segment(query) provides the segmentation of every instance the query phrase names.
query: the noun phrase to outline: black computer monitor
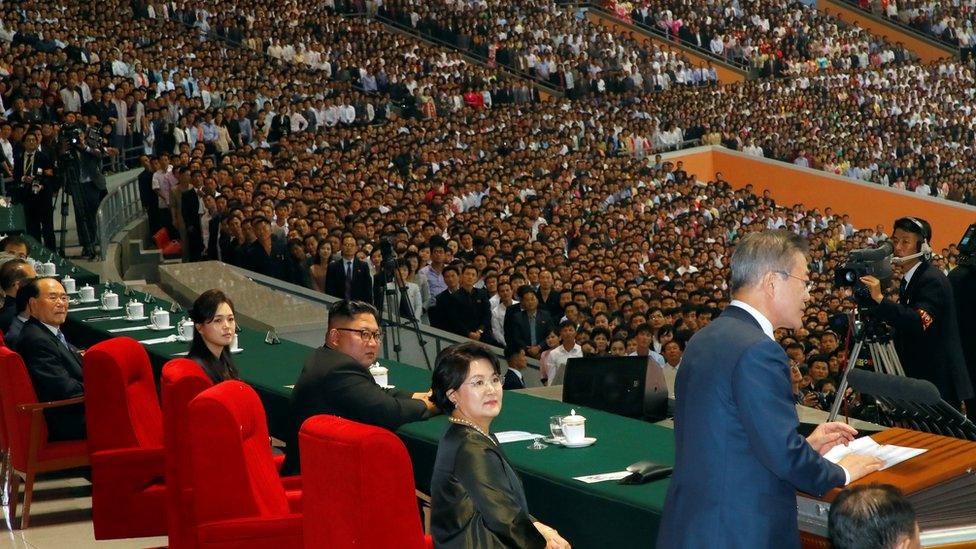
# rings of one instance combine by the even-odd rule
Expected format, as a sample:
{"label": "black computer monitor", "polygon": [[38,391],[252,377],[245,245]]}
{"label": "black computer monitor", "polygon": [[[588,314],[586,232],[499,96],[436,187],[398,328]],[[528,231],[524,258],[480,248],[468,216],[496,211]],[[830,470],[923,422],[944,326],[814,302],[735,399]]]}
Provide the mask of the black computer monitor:
{"label": "black computer monitor", "polygon": [[563,402],[585,406],[628,417],[658,421],[666,417],[667,411],[668,390],[661,368],[655,364],[649,366],[649,357],[583,357],[569,359],[565,367],[563,390]]}

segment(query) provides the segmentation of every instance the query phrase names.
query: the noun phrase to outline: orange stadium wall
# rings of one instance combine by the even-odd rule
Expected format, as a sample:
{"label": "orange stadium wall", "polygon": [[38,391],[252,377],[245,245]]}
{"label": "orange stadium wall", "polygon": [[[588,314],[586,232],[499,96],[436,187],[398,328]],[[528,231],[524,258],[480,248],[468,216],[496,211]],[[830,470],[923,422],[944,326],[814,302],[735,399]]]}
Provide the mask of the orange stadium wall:
{"label": "orange stadium wall", "polygon": [[737,189],[752,184],[757,195],[769,188],[777,203],[788,205],[801,202],[808,208],[832,208],[836,214],[849,214],[854,225],[859,228],[869,228],[881,223],[890,235],[892,222],[899,217],[910,215],[922,217],[929,221],[933,228],[933,248],[938,252],[952,243],[956,243],[970,224],[976,222],[976,207],[932,197],[920,196],[911,192],[888,188],[782,162],[757,158],[719,147],[700,147],[663,155],[670,161],[682,160],[687,173],[696,175],[699,180],[712,180],[717,171]]}
{"label": "orange stadium wall", "polygon": [[891,43],[901,42],[910,50],[916,53],[922,61],[928,62],[947,57],[957,57],[956,50],[947,46],[940,46],[934,41],[924,39],[902,30],[897,26],[886,22],[878,16],[871,15],[852,7],[845,5],[842,1],[826,0],[817,0],[817,10],[837,16],[844,21],[850,23],[855,23],[873,34],[885,37]]}

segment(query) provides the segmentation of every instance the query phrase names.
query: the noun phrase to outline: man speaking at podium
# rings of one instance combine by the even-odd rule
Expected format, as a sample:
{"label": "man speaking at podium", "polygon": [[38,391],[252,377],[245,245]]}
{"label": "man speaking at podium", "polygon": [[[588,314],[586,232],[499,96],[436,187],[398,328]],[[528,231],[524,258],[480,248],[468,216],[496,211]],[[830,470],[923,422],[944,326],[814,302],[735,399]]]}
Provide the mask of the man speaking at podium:
{"label": "man speaking at podium", "polygon": [[731,258],[731,306],[688,342],[675,385],[675,416],[676,462],[664,509],[657,546],[664,549],[731,548],[799,548],[795,490],[818,495],[880,469],[882,462],[870,456],[848,455],[837,466],[820,457],[832,447],[849,442],[857,432],[852,427],[836,422],[822,424],[805,440],[796,430],[799,424],[792,397],[788,359],[782,347],[774,340],[774,328],[800,328],[806,302],[809,298],[805,240],[785,230],[747,234],[738,244]]}

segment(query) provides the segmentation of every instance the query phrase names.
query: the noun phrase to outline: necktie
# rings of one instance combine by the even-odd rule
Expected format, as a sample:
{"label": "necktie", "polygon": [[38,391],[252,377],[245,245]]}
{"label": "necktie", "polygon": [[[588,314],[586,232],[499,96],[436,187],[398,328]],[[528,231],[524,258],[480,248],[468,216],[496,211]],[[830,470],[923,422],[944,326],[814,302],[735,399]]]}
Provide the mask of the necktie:
{"label": "necktie", "polygon": [[347,260],[346,265],[345,290],[345,296],[347,300],[352,300],[352,279],[353,275],[352,268],[352,262]]}
{"label": "necktie", "polygon": [[23,176],[33,176],[34,167],[34,153],[28,153],[27,157],[26,157],[24,165]]}
{"label": "necktie", "polygon": [[536,334],[535,315],[528,315],[529,331],[530,338],[529,346],[536,346]]}
{"label": "necktie", "polygon": [[71,347],[67,342],[65,338],[63,333],[59,330],[57,334],[57,338],[70,352],[71,348]]}
{"label": "necktie", "polygon": [[907,297],[906,293],[908,283],[907,279],[903,278],[900,283],[899,288],[899,302],[904,304]]}

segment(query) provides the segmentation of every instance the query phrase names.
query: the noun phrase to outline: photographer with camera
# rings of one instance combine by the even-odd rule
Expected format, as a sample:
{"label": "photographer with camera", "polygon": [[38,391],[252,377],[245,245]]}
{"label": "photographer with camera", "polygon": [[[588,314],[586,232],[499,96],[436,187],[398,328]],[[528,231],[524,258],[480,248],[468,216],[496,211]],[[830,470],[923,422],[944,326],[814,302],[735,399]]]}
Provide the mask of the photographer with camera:
{"label": "photographer with camera", "polygon": [[18,186],[16,193],[18,200],[23,204],[26,228],[26,232],[50,249],[54,249],[55,237],[53,225],[54,211],[54,198],[57,191],[57,183],[54,177],[54,161],[40,148],[35,132],[28,132],[25,136],[23,149],[15,155],[14,170],[14,179]]}
{"label": "photographer with camera", "polygon": [[[58,167],[64,183],[64,191],[72,197],[79,241],[83,249],[81,255],[91,258],[96,257],[96,246],[98,242],[96,214],[99,203],[106,192],[106,181],[102,171],[102,158],[106,152],[106,145],[99,131],[97,117],[91,115],[89,124],[72,112],[66,113],[59,140],[60,153],[58,163]],[[61,214],[64,219],[67,215],[67,210],[63,208]]]}
{"label": "photographer with camera", "polygon": [[870,310],[878,318],[894,328],[894,344],[907,377],[929,380],[937,387],[943,399],[958,408],[961,401],[973,397],[973,388],[963,358],[952,288],[946,275],[929,263],[932,251],[929,243],[932,236],[930,224],[922,218],[904,217],[895,221],[892,242],[894,246],[894,263],[900,265],[902,279],[897,302],[885,298],[878,278],[869,274],[859,279],[867,288],[874,303]]}

